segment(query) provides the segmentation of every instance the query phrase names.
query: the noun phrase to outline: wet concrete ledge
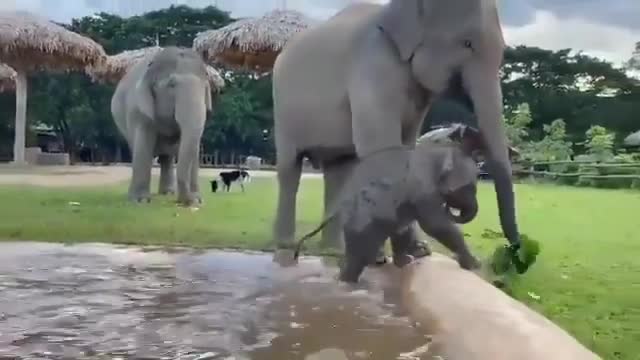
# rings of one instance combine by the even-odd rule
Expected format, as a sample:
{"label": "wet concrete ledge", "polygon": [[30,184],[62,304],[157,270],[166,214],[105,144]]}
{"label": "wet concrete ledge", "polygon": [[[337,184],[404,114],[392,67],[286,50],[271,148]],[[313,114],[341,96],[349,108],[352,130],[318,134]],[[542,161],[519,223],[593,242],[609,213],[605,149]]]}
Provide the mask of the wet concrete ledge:
{"label": "wet concrete ledge", "polygon": [[545,317],[510,297],[474,273],[462,270],[452,259],[435,253],[432,257],[421,260],[403,271],[403,298],[413,318],[423,324],[428,324],[424,329],[433,335],[431,347],[445,359],[490,360],[588,360],[600,358],[581,344],[565,331]]}

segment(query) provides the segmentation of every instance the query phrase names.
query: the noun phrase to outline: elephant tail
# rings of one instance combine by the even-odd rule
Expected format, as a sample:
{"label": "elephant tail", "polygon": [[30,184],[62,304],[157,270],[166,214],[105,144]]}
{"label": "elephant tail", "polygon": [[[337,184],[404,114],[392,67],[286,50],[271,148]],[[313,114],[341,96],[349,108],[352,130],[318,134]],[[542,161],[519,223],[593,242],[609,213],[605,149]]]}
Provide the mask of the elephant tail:
{"label": "elephant tail", "polygon": [[332,220],[337,217],[338,213],[334,213],[334,214],[325,218],[315,229],[308,233],[298,240],[295,250],[294,255],[294,260],[297,260],[299,258],[299,254],[304,241],[314,236],[318,233]]}

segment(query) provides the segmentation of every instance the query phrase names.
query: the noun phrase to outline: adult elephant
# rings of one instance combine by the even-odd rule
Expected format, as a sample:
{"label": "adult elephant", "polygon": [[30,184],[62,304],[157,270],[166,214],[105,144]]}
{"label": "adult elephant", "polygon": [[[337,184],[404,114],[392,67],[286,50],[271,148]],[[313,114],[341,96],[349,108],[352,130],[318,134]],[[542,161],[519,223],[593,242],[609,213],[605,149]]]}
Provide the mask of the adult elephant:
{"label": "adult elephant", "polygon": [[150,181],[153,158],[157,155],[161,168],[159,187],[159,194],[175,193],[176,177],[174,166],[175,158],[178,155],[177,170],[177,194],[178,202],[186,206],[202,202],[199,192],[198,181],[200,143],[205,123],[207,110],[212,110],[211,91],[205,64],[198,54],[191,49],[174,47],[167,47],[154,54],[150,54],[131,68],[120,81],[112,98],[111,107],[112,115],[119,130],[126,139],[132,154],[132,176],[128,193],[129,200],[136,202],[150,201]]}
{"label": "adult elephant", "polygon": [[[374,153],[386,153],[356,170],[372,178],[395,172],[407,171],[395,157],[397,152],[382,150],[404,145],[414,145],[430,106],[438,97],[449,94],[463,97],[477,119],[490,172],[494,180],[503,232],[514,247],[519,245],[510,162],[508,156],[506,135],[502,125],[502,96],[499,73],[505,46],[495,0],[392,0],[385,5],[363,3],[350,5],[325,22],[301,32],[287,44],[275,62],[273,76],[273,88],[279,193],[274,235],[281,248],[289,247],[294,238],[296,196],[301,175],[301,162],[304,156],[323,170],[325,183],[325,213],[331,205],[356,161]],[[324,244],[341,246],[342,235],[338,224],[330,224],[322,235]],[[417,242],[415,229],[411,226],[403,236],[410,236]]]}

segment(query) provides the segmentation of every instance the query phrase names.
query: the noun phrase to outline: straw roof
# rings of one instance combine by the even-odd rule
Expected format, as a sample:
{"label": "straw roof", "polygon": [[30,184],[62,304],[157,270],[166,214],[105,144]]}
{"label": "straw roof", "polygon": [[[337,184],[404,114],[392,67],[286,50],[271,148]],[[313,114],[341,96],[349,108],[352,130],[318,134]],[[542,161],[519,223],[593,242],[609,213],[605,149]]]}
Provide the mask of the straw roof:
{"label": "straw roof", "polygon": [[103,82],[116,83],[124,76],[128,69],[147,56],[158,52],[163,49],[158,46],[152,46],[133,50],[127,50],[115,55],[107,56],[106,60],[99,65],[93,66],[89,66],[85,69],[89,75],[93,80]]}
{"label": "straw roof", "polygon": [[50,71],[63,70],[83,70],[85,66],[103,61],[106,55],[101,45],[88,38],[68,30],[63,27],[36,15],[23,11],[0,11],[0,60],[18,70],[28,71],[41,69]]}
{"label": "straw roof", "polygon": [[15,90],[15,86],[16,72],[10,67],[4,64],[0,64],[0,92]]}
{"label": "straw roof", "polygon": [[[126,73],[134,65],[148,56],[152,56],[164,48],[157,46],[152,46],[133,50],[127,50],[115,55],[110,56],[99,66],[90,66],[86,68],[87,72],[94,81],[113,83],[117,83]],[[224,79],[216,69],[207,65],[206,68],[208,78],[212,88],[216,91],[220,91],[225,85]]]}
{"label": "straw roof", "polygon": [[627,146],[631,146],[633,147],[640,146],[640,130],[639,130],[627,136],[624,140],[624,145]]}
{"label": "straw roof", "polygon": [[297,33],[317,23],[315,19],[310,18],[297,11],[289,10],[276,10],[258,18],[247,18],[239,20],[224,27],[199,33],[194,40],[193,47],[208,61],[214,63],[223,63],[230,66],[266,69],[272,68],[275,59],[287,42]]}

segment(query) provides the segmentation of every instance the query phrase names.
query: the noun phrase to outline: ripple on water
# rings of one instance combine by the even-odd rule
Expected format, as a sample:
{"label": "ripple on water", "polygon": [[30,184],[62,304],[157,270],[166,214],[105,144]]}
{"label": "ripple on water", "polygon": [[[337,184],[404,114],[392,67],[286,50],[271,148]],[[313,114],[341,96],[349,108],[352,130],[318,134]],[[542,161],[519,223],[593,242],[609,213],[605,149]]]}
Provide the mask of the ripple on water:
{"label": "ripple on water", "polygon": [[350,359],[430,359],[424,346],[429,340],[415,330],[397,303],[397,290],[384,281],[384,272],[375,269],[367,270],[365,277],[371,280],[355,288],[335,282],[336,269],[315,258],[305,257],[297,267],[283,269],[272,263],[271,255],[259,253],[205,252],[176,251],[171,253],[101,245],[61,246],[27,243],[15,244],[0,245],[0,287],[3,295],[0,299],[0,355],[27,358],[65,358],[224,359],[301,359],[327,349],[337,349]]}

